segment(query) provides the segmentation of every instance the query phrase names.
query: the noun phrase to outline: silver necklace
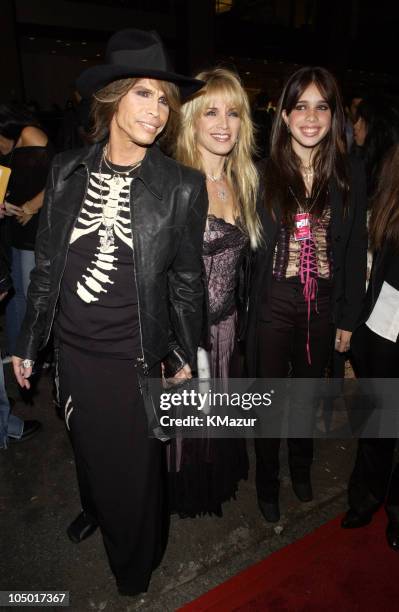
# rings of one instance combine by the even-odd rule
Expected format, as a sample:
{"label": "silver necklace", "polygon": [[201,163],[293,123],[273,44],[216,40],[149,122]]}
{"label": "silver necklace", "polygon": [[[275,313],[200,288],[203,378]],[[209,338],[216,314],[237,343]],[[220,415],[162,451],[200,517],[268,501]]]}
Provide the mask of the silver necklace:
{"label": "silver necklace", "polygon": [[[129,174],[141,164],[141,161],[135,164],[126,171],[120,172],[113,169],[107,162],[105,156],[106,147],[104,147],[99,166],[99,175],[100,201],[102,212],[101,222],[104,229],[103,235],[100,238],[100,253],[107,253],[113,247],[115,242],[114,227],[117,216],[119,204],[119,197],[114,197],[119,195],[120,191],[119,184],[127,178]],[[110,190],[107,201],[104,203],[103,192],[103,187],[104,179],[102,171],[103,162],[112,173],[110,183]]]}
{"label": "silver necklace", "polygon": [[112,179],[116,185],[119,185],[123,177],[127,176],[135,169],[141,165],[142,160],[137,162],[128,168],[128,170],[122,171],[117,170],[110,165],[107,160],[108,150],[108,145],[105,145],[103,152],[103,158],[104,162],[107,167],[112,173]]}
{"label": "silver necklace", "polygon": [[[219,186],[215,185],[216,189],[216,194],[218,198],[222,201],[226,201],[227,197],[227,193],[226,189],[222,186],[218,187]],[[206,174],[206,178],[213,183],[216,183],[220,181],[224,180],[224,172],[222,172],[218,177],[214,175],[208,174]]]}

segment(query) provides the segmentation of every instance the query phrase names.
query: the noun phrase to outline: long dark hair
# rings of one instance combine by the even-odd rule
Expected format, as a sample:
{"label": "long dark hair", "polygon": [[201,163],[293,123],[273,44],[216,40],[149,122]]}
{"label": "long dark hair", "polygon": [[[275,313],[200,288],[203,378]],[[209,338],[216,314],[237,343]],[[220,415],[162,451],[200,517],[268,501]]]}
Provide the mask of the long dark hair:
{"label": "long dark hair", "polygon": [[23,129],[28,126],[36,127],[42,129],[38,120],[27,110],[23,107],[13,106],[4,104],[0,104],[0,134],[6,138],[16,143],[20,136]]}
{"label": "long dark hair", "polygon": [[378,177],[377,187],[372,202],[369,232],[370,240],[372,247],[376,250],[380,250],[385,243],[389,243],[394,249],[399,250],[399,143],[396,143],[386,155],[385,159]]}
{"label": "long dark hair", "polygon": [[314,84],[329,105],[331,112],[331,128],[319,145],[313,163],[315,173],[311,195],[316,198],[311,213],[317,217],[322,214],[327,198],[328,182],[332,177],[346,197],[349,188],[345,160],[346,147],[345,142],[345,116],[341,97],[336,80],[329,71],[321,67],[303,67],[295,72],[287,81],[278,103],[271,136],[271,154],[266,166],[265,189],[266,207],[273,213],[277,208],[281,208],[283,220],[291,225],[298,205],[289,188],[289,185],[301,202],[306,196],[306,189],[300,169],[300,159],[292,148],[291,137],[282,116],[283,109],[289,115],[308,86]]}

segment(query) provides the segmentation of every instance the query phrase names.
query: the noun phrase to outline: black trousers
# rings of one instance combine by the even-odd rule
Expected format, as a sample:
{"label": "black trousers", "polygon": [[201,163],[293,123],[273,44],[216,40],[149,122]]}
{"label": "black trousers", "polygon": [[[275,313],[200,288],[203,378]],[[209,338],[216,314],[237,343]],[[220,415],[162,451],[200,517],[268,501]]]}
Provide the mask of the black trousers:
{"label": "black trousers", "polygon": [[[399,463],[393,468],[396,439],[392,438],[360,438],[358,444],[358,449],[354,469],[350,478],[348,492],[349,506],[360,514],[374,511],[385,502],[386,511],[390,520],[399,526]],[[395,378],[399,376],[399,345],[380,336],[371,331],[367,326],[363,325],[353,334],[352,349],[357,373],[360,377],[369,378]]]}
{"label": "black trousers", "polygon": [[[292,378],[320,378],[325,370],[332,349],[333,327],[331,313],[331,285],[326,281],[318,281],[317,313],[313,302],[309,321],[311,364],[308,363],[306,348],[308,329],[307,305],[303,296],[303,286],[296,280],[285,281],[273,281],[272,286],[271,305],[272,321],[263,321],[261,312],[258,330],[257,377],[262,378],[283,378],[288,376],[291,367]],[[256,464],[256,484],[258,497],[264,501],[274,501],[278,498],[279,488],[279,460],[280,438],[259,438],[255,440]],[[313,457],[313,439],[290,437],[287,441],[289,454],[289,467],[292,480],[302,482],[308,480]],[[307,398],[292,399],[291,412],[295,411],[295,420],[298,424],[302,418],[308,422],[312,410],[311,401],[311,389],[308,389]]]}
{"label": "black trousers", "polygon": [[69,429],[74,452],[82,506],[99,524],[111,568],[121,589],[131,592],[143,592],[147,590],[152,571],[160,562],[166,544],[167,532],[167,506],[164,499],[164,486],[166,482],[165,466],[162,443],[148,437],[147,422],[143,402],[138,386],[133,360],[119,360],[96,356],[62,345],[59,355],[59,373],[61,404],[65,410],[66,424]]}

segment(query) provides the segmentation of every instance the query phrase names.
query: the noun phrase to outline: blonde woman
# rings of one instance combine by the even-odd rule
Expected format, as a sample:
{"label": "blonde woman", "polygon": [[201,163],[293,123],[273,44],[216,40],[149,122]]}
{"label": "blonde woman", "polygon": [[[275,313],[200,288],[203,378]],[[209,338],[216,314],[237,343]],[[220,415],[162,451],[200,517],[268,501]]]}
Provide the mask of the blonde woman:
{"label": "blonde woman", "polygon": [[216,68],[201,73],[198,78],[205,82],[205,88],[182,107],[181,127],[177,141],[176,158],[184,164],[200,170],[205,174],[209,202],[208,217],[204,240],[204,261],[208,284],[211,346],[211,374],[215,377],[228,377],[231,357],[236,338],[237,318],[237,274],[242,258],[249,246],[255,249],[260,242],[260,230],[256,209],[256,200],[258,188],[258,175],[252,160],[254,137],[248,99],[237,75],[226,69]]}
{"label": "blonde woman", "polygon": [[[260,241],[260,230],[256,209],[258,178],[252,159],[254,147],[254,133],[247,96],[237,75],[223,68],[215,68],[201,73],[196,78],[205,82],[205,87],[182,107],[181,126],[177,140],[176,157],[182,163],[202,171],[206,177],[209,205],[204,241],[203,257],[208,288],[209,336],[208,353],[211,378],[225,378],[240,374],[232,359],[237,342],[240,299],[246,292],[240,281],[245,275],[241,274],[250,248],[256,249]],[[191,516],[208,512],[221,515],[221,503],[235,496],[238,481],[247,476],[248,462],[245,447],[241,440],[183,440],[181,458],[171,470],[171,494],[173,511]]]}

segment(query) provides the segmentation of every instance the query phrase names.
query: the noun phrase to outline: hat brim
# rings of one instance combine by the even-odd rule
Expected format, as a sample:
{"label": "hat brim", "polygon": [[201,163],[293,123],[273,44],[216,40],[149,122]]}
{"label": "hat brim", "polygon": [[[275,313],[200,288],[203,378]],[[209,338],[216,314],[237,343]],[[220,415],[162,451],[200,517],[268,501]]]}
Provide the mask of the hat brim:
{"label": "hat brim", "polygon": [[89,98],[95,93],[113,81],[125,78],[143,77],[175,83],[178,87],[182,98],[186,98],[195,93],[204,86],[204,82],[202,81],[171,72],[157,70],[143,69],[132,69],[132,67],[120,65],[108,65],[104,64],[91,67],[84,71],[78,78],[76,82],[77,88],[82,97]]}

